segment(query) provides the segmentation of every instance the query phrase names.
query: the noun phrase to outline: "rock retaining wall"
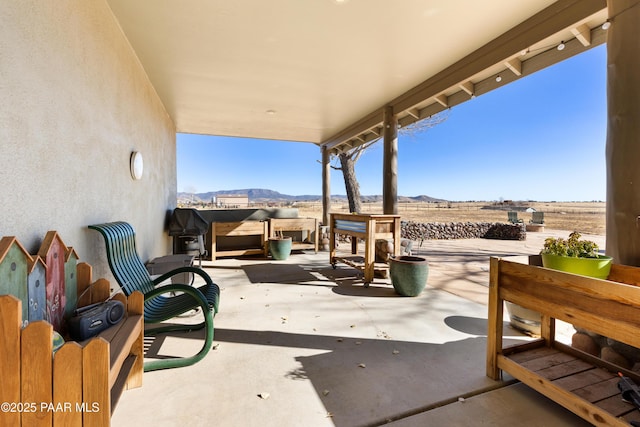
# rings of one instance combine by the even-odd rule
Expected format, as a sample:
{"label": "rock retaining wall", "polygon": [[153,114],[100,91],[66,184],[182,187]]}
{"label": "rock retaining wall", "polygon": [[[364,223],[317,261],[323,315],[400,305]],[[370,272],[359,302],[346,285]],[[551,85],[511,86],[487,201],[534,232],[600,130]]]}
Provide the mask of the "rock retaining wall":
{"label": "rock retaining wall", "polygon": [[507,240],[526,240],[525,224],[487,223],[457,222],[447,223],[421,223],[410,221],[401,221],[401,237],[417,241],[432,239],[437,239],[441,240],[450,239],[458,239],[481,238]]}

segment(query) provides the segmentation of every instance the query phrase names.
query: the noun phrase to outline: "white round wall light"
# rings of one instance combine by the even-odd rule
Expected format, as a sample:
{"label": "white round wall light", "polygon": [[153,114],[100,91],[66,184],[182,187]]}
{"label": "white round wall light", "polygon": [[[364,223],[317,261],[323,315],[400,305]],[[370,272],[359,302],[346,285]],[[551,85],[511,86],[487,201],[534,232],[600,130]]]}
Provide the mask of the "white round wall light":
{"label": "white round wall light", "polygon": [[134,180],[138,180],[142,178],[143,172],[144,167],[142,153],[135,151],[131,153],[130,162],[130,169],[131,175]]}

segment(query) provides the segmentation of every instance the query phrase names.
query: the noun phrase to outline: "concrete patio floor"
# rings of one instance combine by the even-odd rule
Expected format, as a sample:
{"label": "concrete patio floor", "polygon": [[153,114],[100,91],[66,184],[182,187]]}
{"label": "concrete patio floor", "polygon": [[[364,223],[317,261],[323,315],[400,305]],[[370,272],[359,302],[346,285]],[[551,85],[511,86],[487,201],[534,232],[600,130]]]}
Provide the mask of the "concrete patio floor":
{"label": "concrete patio floor", "polygon": [[[569,234],[561,230],[542,233],[529,233],[525,242],[477,239],[415,243],[414,252],[429,258],[430,272],[427,289],[417,298],[399,297],[386,279],[377,279],[365,289],[358,271],[343,264],[331,268],[327,252],[296,253],[284,262],[256,258],[220,259],[203,267],[221,287],[221,307],[216,319],[214,348],[204,360],[193,366],[145,373],[143,387],[124,392],[113,416],[113,426],[224,426],[237,427],[337,426],[342,427],[387,425],[396,426],[580,426],[589,424],[525,386],[508,378],[497,382],[485,377],[485,360],[489,257],[538,254],[545,236]],[[148,355],[185,355],[196,352],[202,344],[200,332],[161,337],[149,343]],[[507,340],[529,339],[506,325]],[[588,236],[603,246],[603,236]]]}

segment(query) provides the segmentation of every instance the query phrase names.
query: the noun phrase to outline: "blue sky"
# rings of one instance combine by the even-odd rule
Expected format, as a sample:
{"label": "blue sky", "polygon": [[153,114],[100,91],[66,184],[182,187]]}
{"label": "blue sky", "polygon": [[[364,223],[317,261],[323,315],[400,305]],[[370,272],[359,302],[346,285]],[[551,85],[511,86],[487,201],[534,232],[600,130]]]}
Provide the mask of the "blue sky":
{"label": "blue sky", "polygon": [[[452,108],[446,121],[416,137],[400,136],[398,159],[398,194],[405,196],[426,195],[453,201],[482,200],[490,201],[503,199],[547,201],[578,201],[605,200],[606,190],[605,162],[606,120],[606,47],[602,45],[572,58]],[[314,144],[177,134],[177,159],[178,191],[201,193],[210,191],[263,188],[290,195],[321,194],[321,179],[320,150]],[[378,143],[368,150],[357,163],[356,171],[363,195],[382,194],[382,143]],[[332,171],[331,182],[332,194],[346,194],[340,171]]]}

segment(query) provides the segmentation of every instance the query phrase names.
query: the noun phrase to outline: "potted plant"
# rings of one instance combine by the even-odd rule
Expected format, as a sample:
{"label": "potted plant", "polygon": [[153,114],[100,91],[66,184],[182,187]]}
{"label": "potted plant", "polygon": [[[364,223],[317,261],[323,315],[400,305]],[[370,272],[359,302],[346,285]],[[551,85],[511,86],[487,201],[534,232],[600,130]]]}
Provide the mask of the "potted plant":
{"label": "potted plant", "polygon": [[599,248],[595,242],[587,240],[580,240],[581,235],[575,231],[570,234],[568,239],[550,237],[545,240],[544,246],[541,252],[542,261],[544,267],[582,275],[602,279],[607,279],[611,268],[612,258],[598,253]]}
{"label": "potted plant", "polygon": [[[599,247],[595,242],[587,240],[581,240],[581,235],[575,231],[570,234],[568,239],[548,237],[545,241],[544,246],[540,253],[542,260],[543,267],[586,276],[603,279],[608,277],[612,261],[611,257],[599,254]],[[507,301],[507,309],[509,313],[511,325],[521,330],[536,335],[540,335],[540,325],[541,317],[539,313],[519,306]]]}
{"label": "potted plant", "polygon": [[[611,268],[612,257],[599,254],[597,244],[587,240],[580,240],[580,234],[574,231],[567,240],[562,239],[547,238],[541,254],[544,267],[601,279],[607,279]],[[640,357],[639,351],[627,345],[581,328],[576,328],[576,332],[572,337],[572,347],[576,348],[623,367],[630,369]]]}
{"label": "potted plant", "polygon": [[288,236],[285,236],[282,230],[276,230],[275,236],[269,238],[269,250],[273,259],[278,260],[287,260],[291,252],[292,246],[292,237]]}

